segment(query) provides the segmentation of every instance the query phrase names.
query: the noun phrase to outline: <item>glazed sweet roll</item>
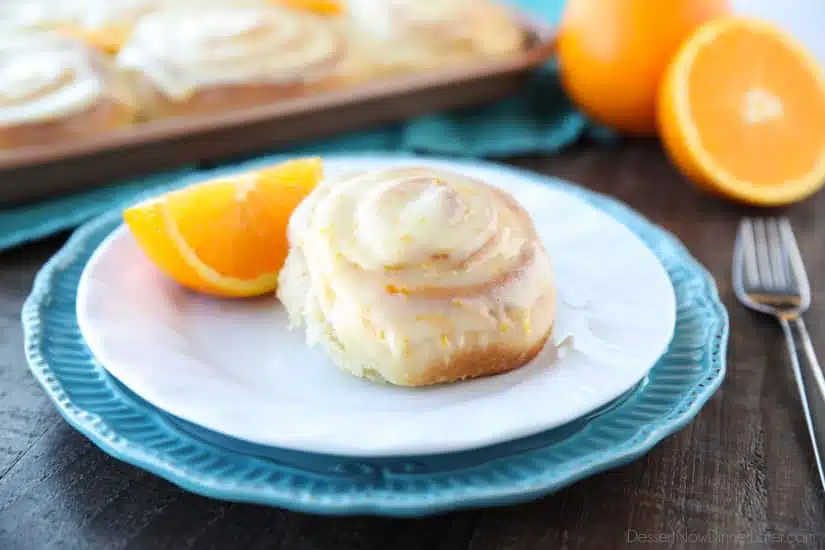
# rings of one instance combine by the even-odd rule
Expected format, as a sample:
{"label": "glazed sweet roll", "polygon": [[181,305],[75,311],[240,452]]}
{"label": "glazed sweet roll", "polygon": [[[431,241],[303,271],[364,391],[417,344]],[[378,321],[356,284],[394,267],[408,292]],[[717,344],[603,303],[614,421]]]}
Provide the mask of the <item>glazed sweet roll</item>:
{"label": "glazed sweet roll", "polygon": [[136,119],[136,103],[131,91],[104,54],[82,42],[48,33],[10,34],[0,38],[0,147],[48,144],[92,136],[129,125]]}
{"label": "glazed sweet roll", "polygon": [[135,27],[132,37],[118,56],[118,65],[135,79],[147,100],[150,118],[169,116],[219,112],[235,108],[272,102],[335,86],[345,77],[338,68],[345,53],[343,42],[335,27],[321,17],[274,7],[227,6],[208,3],[196,9],[165,9],[148,15]]}
{"label": "glazed sweet roll", "polygon": [[26,0],[0,5],[0,28],[15,31],[50,31],[82,40],[108,53],[116,53],[129,36],[132,28],[142,17],[160,8],[163,3],[171,0]]}
{"label": "glazed sweet roll", "polygon": [[405,386],[422,386],[506,372],[524,365],[540,351],[550,333],[555,313],[555,291],[551,262],[527,213],[512,197],[499,188],[458,173],[422,167],[399,167],[367,172],[321,183],[296,210],[289,223],[290,252],[280,276],[278,294],[294,325],[305,328],[310,345],[320,344],[338,366],[355,375]]}
{"label": "glazed sweet roll", "polygon": [[371,63],[375,73],[394,73],[430,69],[480,59],[491,59],[518,51],[525,46],[525,32],[508,10],[500,4],[485,0],[349,0],[347,10],[351,40],[354,48],[365,63]]}

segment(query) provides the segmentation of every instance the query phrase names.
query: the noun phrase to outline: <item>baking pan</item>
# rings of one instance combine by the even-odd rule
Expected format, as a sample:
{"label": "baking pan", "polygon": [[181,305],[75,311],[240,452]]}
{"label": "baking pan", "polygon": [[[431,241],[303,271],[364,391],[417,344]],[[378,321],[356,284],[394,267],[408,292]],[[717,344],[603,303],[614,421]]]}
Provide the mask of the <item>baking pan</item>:
{"label": "baking pan", "polygon": [[554,33],[552,29],[520,17],[528,36],[528,46],[520,53],[492,61],[476,62],[427,72],[383,79],[343,89],[215,115],[180,118],[149,122],[81,141],[55,145],[20,148],[0,152],[0,207],[34,201],[164,169],[209,162],[219,162],[259,153],[302,141],[370,127],[428,113],[484,104],[500,99],[516,91],[534,69],[550,58],[554,50]]}

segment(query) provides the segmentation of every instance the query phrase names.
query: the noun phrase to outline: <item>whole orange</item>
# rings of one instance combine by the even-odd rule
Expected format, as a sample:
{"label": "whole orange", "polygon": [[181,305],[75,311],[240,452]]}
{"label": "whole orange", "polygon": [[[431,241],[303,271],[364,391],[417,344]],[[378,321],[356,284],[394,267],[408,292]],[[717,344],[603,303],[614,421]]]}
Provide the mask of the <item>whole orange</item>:
{"label": "whole orange", "polygon": [[616,130],[635,134],[650,135],[656,133],[656,105],[659,83],[670,60],[686,37],[703,22],[728,13],[728,0],[567,0],[558,35],[558,56],[561,81],[566,92],[582,111],[593,119]]}

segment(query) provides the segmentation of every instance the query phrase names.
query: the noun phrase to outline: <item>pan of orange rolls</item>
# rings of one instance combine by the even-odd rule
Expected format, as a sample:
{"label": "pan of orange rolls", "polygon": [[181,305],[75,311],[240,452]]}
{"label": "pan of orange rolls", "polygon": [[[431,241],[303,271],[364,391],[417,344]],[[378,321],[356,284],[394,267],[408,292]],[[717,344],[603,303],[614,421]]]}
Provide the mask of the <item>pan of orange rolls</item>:
{"label": "pan of orange rolls", "polygon": [[25,202],[162,169],[252,154],[276,147],[436,111],[491,102],[516,90],[532,70],[553,54],[553,31],[496,0],[30,0],[0,5],[0,179],[0,206]]}

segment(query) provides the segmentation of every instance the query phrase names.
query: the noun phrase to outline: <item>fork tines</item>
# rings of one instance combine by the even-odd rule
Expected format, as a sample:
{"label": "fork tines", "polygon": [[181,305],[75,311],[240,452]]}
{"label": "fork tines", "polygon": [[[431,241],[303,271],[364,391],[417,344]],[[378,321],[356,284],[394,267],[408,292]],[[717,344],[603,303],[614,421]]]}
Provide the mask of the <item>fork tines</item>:
{"label": "fork tines", "polygon": [[745,218],[741,221],[737,238],[743,268],[744,284],[748,292],[787,296],[802,296],[807,290],[808,284],[804,266],[792,228],[788,219],[784,217],[767,217],[765,218]]}

